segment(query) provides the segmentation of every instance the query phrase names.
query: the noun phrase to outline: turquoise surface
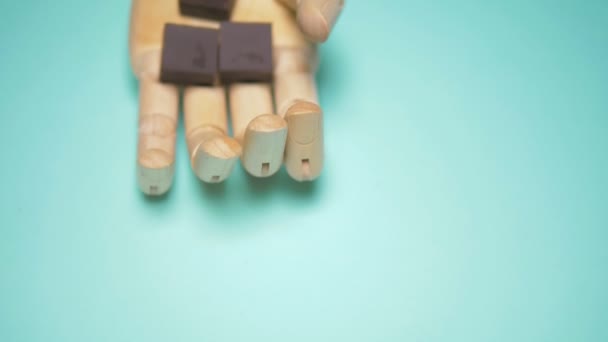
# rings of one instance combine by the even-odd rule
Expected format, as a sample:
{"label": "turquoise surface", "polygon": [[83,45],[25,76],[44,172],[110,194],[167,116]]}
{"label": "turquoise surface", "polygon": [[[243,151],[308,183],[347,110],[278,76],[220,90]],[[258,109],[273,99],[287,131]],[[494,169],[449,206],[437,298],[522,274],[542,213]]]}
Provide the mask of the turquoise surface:
{"label": "turquoise surface", "polygon": [[201,186],[189,169],[181,125],[174,188],[166,199],[148,200],[137,191],[135,175],[137,86],[130,73],[127,54],[128,0],[89,1],[21,1],[0,3],[0,153],[1,157],[0,228],[0,341],[232,341],[608,341],[608,1],[401,1],[351,1],[329,43],[322,49],[324,60],[319,79],[322,103],[326,112],[327,166],[321,179],[313,185],[294,184],[284,172],[267,181],[251,180],[239,168],[224,186]]}

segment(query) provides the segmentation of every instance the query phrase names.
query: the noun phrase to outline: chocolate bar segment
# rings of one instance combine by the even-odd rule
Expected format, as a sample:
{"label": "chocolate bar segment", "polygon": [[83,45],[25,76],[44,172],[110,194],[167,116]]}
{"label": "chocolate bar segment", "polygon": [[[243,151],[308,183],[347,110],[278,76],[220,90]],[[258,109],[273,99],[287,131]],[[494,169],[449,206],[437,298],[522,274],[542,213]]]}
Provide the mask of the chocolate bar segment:
{"label": "chocolate bar segment", "polygon": [[255,23],[245,23],[223,22],[220,28],[220,40],[219,71],[221,80],[225,83],[240,82],[271,82],[273,78],[272,35],[271,24]]}
{"label": "chocolate bar segment", "polygon": [[179,2],[181,15],[190,16],[214,20],[229,20],[233,8],[236,0],[180,0]]}
{"label": "chocolate bar segment", "polygon": [[172,24],[167,24],[164,31],[163,46],[161,68],[161,82],[178,84],[183,85],[212,85],[216,79],[217,73],[217,61],[219,32],[217,30]]}

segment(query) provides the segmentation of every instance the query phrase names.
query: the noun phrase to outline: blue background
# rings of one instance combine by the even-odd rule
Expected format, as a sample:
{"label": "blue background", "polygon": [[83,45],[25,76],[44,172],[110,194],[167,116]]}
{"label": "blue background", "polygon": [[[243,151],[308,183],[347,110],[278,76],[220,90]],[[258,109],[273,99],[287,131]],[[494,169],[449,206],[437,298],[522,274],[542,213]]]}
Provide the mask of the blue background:
{"label": "blue background", "polygon": [[321,179],[313,185],[295,184],[284,172],[267,181],[252,180],[239,168],[224,186],[202,186],[190,170],[180,125],[176,177],[172,193],[162,200],[148,200],[138,192],[135,178],[137,85],[130,74],[127,49],[129,1],[42,1],[0,2],[0,180],[0,341],[7,341],[465,341],[608,341],[608,1],[470,1],[351,1],[329,43],[322,49],[324,61],[318,78],[326,119],[327,164]]}

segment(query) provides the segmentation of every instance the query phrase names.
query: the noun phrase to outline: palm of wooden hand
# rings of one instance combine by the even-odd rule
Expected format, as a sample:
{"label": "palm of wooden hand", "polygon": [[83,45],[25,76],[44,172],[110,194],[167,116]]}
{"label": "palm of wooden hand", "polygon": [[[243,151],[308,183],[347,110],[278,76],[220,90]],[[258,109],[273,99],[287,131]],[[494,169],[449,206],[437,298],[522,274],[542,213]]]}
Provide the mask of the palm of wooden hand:
{"label": "palm of wooden hand", "polygon": [[[255,177],[267,177],[276,173],[284,161],[290,176],[299,181],[311,181],[321,173],[323,159],[322,112],[318,104],[314,74],[317,64],[316,45],[310,41],[325,41],[343,5],[343,0],[282,0],[281,4],[274,0],[237,0],[231,20],[243,22],[271,22],[273,26],[274,64],[274,104],[271,84],[260,83],[233,84],[225,88],[221,86],[191,86],[184,89],[184,111],[186,138],[193,172],[203,181],[214,183],[225,181],[240,156],[244,168]],[[159,77],[163,30],[166,23],[218,28],[219,22],[181,16],[177,0],[133,0],[130,39],[131,66],[140,83],[140,98],[138,158],[138,182],[143,192],[149,195],[160,195],[168,191],[172,183],[175,157],[175,145],[179,100],[179,90],[176,86],[159,83]],[[227,104],[230,105],[234,139],[227,136]]]}

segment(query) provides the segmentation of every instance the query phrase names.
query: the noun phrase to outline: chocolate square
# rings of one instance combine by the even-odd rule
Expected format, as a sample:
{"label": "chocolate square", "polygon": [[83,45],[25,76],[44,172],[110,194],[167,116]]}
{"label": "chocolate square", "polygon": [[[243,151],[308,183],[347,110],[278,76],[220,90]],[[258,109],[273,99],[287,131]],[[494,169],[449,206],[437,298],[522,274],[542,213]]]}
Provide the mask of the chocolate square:
{"label": "chocolate square", "polygon": [[233,8],[236,0],[180,0],[179,2],[181,15],[191,16],[215,20],[229,20]]}
{"label": "chocolate square", "polygon": [[218,30],[171,24],[166,24],[164,32],[162,57],[161,68],[161,82],[188,85],[212,85],[216,78],[217,70],[218,39],[219,35]]}
{"label": "chocolate square", "polygon": [[220,29],[220,38],[219,71],[221,80],[225,83],[238,82],[271,82],[273,78],[272,35],[271,24],[222,22]]}

